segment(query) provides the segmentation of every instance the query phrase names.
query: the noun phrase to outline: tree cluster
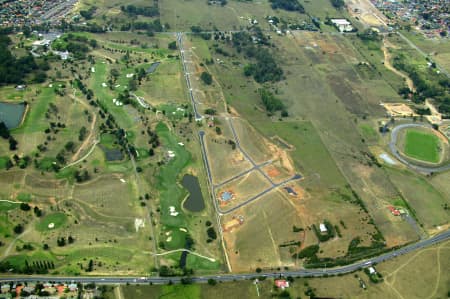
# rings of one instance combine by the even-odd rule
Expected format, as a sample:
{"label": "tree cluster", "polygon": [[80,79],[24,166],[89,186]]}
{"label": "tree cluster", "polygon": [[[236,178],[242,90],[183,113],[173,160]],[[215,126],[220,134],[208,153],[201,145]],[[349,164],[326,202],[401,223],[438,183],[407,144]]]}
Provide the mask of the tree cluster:
{"label": "tree cluster", "polygon": [[208,85],[211,85],[213,81],[211,74],[210,74],[207,72],[202,72],[200,77],[203,82]]}
{"label": "tree cluster", "polygon": [[[13,151],[17,149],[18,142],[15,139],[10,133],[8,128],[7,127],[4,122],[0,121],[0,137],[2,137],[4,139],[8,140],[9,144],[9,148],[12,152]],[[8,163],[8,165],[12,167],[12,165],[9,165]]]}
{"label": "tree cluster", "polygon": [[127,5],[125,6],[121,6],[121,11],[129,15],[130,16],[136,16],[140,15],[144,16],[151,17],[159,16],[159,11],[158,6],[149,6],[143,7],[132,5]]}
{"label": "tree cluster", "polygon": [[282,101],[278,98],[270,91],[264,88],[260,88],[259,91],[259,95],[260,93],[261,100],[264,106],[268,112],[273,113],[277,111],[284,110],[285,107]]}
{"label": "tree cluster", "polygon": [[80,10],[80,15],[87,20],[93,19],[92,18],[97,8],[94,6],[93,6],[91,7],[87,10]]}
{"label": "tree cluster", "polygon": [[[435,65],[436,64],[430,63],[430,68],[424,69],[410,63],[408,57],[403,54],[396,55],[393,60],[393,66],[396,68],[406,72],[413,82],[416,90],[413,94],[409,89],[403,88],[399,90],[399,94],[406,96],[412,93],[412,101],[416,103],[423,103],[428,98],[432,98],[436,101],[439,112],[443,113],[443,118],[450,118],[450,79],[444,75],[436,72]],[[429,111],[425,110],[420,110],[420,114],[427,115]]]}
{"label": "tree cluster", "polygon": [[337,9],[340,9],[344,7],[345,5],[345,4],[344,0],[330,0],[332,5]]}
{"label": "tree cluster", "polygon": [[157,19],[152,22],[140,22],[142,21],[128,23],[121,25],[120,30],[123,31],[141,30],[145,30],[149,32],[161,32],[163,31],[163,27],[159,19]]}
{"label": "tree cluster", "polygon": [[302,4],[297,1],[299,0],[270,0],[271,6],[274,9],[283,9],[289,11],[297,11],[304,14],[305,10]]}
{"label": "tree cluster", "polygon": [[41,83],[47,78],[44,70],[40,69],[38,64],[31,54],[17,58],[11,52],[8,47],[11,45],[11,39],[7,35],[0,33],[0,85],[11,84],[21,84],[26,82],[27,75],[31,78],[27,81]]}
{"label": "tree cluster", "polygon": [[[248,58],[255,59],[257,63],[251,63],[244,67],[244,74],[247,76],[252,76],[258,83],[262,83],[272,81],[274,82],[279,81],[283,78],[283,71],[274,58],[270,51],[261,45],[268,45],[268,41],[260,29],[257,30],[254,30],[254,36],[252,36],[246,32],[242,32],[234,33],[232,41],[233,45],[238,52],[243,52]],[[258,41],[259,45],[255,46],[253,40]]]}

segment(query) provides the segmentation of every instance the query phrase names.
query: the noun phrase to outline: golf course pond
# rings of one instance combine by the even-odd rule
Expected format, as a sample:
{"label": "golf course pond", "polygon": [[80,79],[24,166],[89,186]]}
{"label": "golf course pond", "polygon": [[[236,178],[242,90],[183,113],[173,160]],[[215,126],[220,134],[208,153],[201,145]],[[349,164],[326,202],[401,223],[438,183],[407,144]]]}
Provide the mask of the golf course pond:
{"label": "golf course pond", "polygon": [[184,200],[183,207],[187,210],[193,212],[198,212],[202,211],[205,207],[205,205],[198,179],[197,177],[189,174],[185,174],[182,180],[182,186],[189,191],[189,195],[185,201]]}
{"label": "golf course pond", "polygon": [[5,125],[9,128],[7,129],[12,129],[17,128],[20,124],[25,111],[26,106],[25,103],[10,103],[0,102],[0,121],[5,123]]}

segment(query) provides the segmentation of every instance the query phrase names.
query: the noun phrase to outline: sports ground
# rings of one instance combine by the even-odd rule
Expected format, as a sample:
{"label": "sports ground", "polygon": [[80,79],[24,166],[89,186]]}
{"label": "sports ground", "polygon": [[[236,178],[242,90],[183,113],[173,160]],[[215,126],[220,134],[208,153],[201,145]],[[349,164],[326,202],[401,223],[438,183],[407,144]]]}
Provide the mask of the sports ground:
{"label": "sports ground", "polygon": [[415,130],[408,130],[406,133],[404,150],[406,155],[412,158],[423,161],[427,162],[436,163],[440,161],[440,157],[442,149],[441,143],[438,137],[432,133]]}

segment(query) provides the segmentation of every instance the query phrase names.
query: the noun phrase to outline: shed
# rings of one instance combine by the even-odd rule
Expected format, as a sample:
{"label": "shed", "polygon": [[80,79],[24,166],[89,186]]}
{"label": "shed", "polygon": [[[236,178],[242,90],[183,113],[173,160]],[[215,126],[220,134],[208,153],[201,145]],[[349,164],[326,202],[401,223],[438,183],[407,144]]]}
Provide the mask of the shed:
{"label": "shed", "polygon": [[71,283],[73,284],[70,284],[68,285],[68,289],[71,291],[77,291],[78,289],[78,288],[77,284]]}
{"label": "shed", "polygon": [[321,233],[325,233],[327,232],[327,228],[325,224],[324,223],[320,223],[319,226],[319,228]]}

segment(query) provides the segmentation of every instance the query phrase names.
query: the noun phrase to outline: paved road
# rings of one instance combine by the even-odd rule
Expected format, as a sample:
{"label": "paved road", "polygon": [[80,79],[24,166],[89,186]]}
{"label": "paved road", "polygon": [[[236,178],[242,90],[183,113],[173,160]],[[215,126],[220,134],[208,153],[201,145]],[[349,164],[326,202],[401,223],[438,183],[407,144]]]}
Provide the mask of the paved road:
{"label": "paved road", "polygon": [[292,177],[280,183],[274,185],[254,196],[241,203],[234,207],[227,210],[221,210],[219,211],[223,214],[227,214],[232,212],[256,200],[273,190],[283,185],[295,180],[301,179],[300,175],[297,174]]}
{"label": "paved road", "polygon": [[[210,279],[223,282],[239,280],[245,280],[254,279],[262,276],[270,278],[285,277],[289,276],[296,277],[318,277],[349,273],[376,263],[380,263],[394,258],[401,255],[445,241],[450,239],[450,230],[446,231],[433,237],[392,251],[369,259],[345,266],[333,268],[315,269],[301,269],[288,271],[255,273],[235,274],[222,274],[203,276],[198,276],[190,277],[194,283],[205,283]],[[0,277],[0,282],[38,282],[51,281],[57,283],[63,283],[67,282],[82,283],[111,284],[147,284],[151,283],[155,284],[180,283],[183,277],[122,277],[118,276],[102,277],[86,277],[80,276],[74,277],[52,276],[11,276],[7,277]]]}
{"label": "paved road", "polygon": [[240,173],[228,179],[227,180],[213,186],[216,188],[220,187],[245,175],[254,170],[259,168],[264,167],[273,162],[270,160],[257,165],[256,165],[251,168]]}
{"label": "paved road", "polygon": [[185,75],[185,78],[189,93],[190,98],[194,112],[195,120],[198,121],[202,120],[202,116],[198,111],[196,102],[193,95],[193,90],[190,83],[189,73],[188,73],[185,60],[184,51],[185,51],[183,47],[182,34],[178,32],[177,35],[177,39],[179,46],[181,58],[182,65],[183,67],[183,71]]}
{"label": "paved road", "polygon": [[232,122],[232,118],[229,118],[229,122],[236,145],[245,157],[252,165],[255,168],[274,186],[275,185],[273,181],[271,179],[264,171],[260,169],[250,156],[244,151],[240,144],[240,141],[237,135],[234,127]]}
{"label": "paved road", "polygon": [[421,124],[416,123],[412,124],[402,124],[394,127],[391,133],[391,139],[389,145],[390,150],[393,155],[400,161],[404,164],[413,169],[422,173],[427,174],[446,171],[450,169],[450,164],[434,167],[421,166],[413,164],[404,158],[402,156],[399,152],[397,148],[397,141],[399,132],[403,129],[408,128],[427,128],[432,129],[431,125],[425,124]]}

